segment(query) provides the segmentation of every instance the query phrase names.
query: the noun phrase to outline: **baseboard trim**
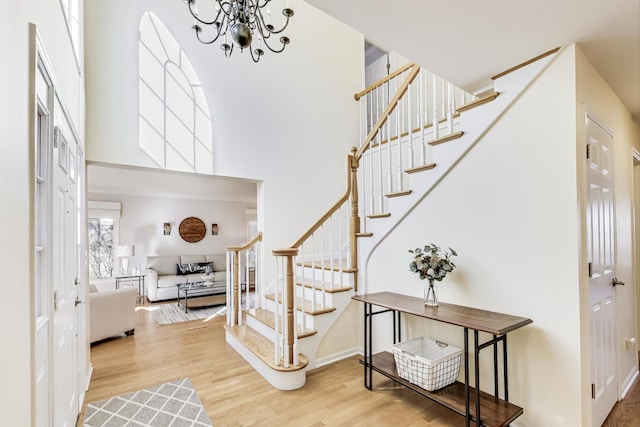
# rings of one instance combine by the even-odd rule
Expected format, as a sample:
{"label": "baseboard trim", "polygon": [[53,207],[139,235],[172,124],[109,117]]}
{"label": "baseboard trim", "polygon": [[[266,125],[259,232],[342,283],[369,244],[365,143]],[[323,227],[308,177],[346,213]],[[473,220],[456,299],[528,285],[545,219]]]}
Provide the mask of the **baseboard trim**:
{"label": "baseboard trim", "polygon": [[316,359],[316,368],[328,365],[355,355],[364,355],[363,348],[359,347],[356,347],[349,349],[320,358]]}
{"label": "baseboard trim", "polygon": [[621,389],[622,389],[620,398],[621,400],[625,398],[633,386],[640,376],[640,372],[635,366],[629,373],[623,382]]}

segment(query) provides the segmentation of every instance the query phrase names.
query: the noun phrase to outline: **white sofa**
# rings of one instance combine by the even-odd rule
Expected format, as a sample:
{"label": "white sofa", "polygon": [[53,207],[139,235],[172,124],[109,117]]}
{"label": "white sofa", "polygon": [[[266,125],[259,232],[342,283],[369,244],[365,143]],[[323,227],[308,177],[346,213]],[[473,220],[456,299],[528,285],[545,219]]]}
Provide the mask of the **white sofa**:
{"label": "white sofa", "polygon": [[181,265],[185,266],[191,264],[208,263],[212,262],[214,275],[213,280],[214,284],[219,285],[223,293],[225,292],[226,280],[226,254],[214,254],[210,255],[170,255],[152,256],[146,257],[146,264],[147,270],[145,284],[145,294],[149,300],[153,302],[177,298],[177,285],[181,283],[189,283],[202,281],[201,273],[197,273],[177,274],[177,265]]}
{"label": "white sofa", "polygon": [[115,290],[98,292],[96,287],[92,285],[90,289],[89,303],[90,319],[90,343],[91,343],[122,334],[129,335],[133,335],[135,328],[135,306],[138,295],[138,291],[136,287],[125,287]]}

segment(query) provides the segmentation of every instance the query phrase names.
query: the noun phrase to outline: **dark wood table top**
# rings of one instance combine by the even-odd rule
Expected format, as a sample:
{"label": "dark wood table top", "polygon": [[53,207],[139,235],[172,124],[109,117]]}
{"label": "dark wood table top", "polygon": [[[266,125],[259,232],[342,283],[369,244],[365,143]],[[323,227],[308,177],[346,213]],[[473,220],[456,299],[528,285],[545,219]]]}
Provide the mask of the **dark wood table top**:
{"label": "dark wood table top", "polygon": [[446,303],[441,303],[436,307],[426,306],[422,298],[413,297],[389,292],[379,292],[370,294],[356,295],[351,298],[358,301],[434,320],[496,335],[502,335],[531,323],[533,321],[527,318]]}

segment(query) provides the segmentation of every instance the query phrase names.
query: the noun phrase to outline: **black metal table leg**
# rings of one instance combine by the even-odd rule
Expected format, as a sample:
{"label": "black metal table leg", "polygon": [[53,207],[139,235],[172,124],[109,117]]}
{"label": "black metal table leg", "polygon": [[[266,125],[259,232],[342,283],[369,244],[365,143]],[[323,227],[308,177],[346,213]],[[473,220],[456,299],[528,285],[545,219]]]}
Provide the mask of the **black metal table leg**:
{"label": "black metal table leg", "polygon": [[504,373],[503,371],[504,379],[504,401],[509,402],[508,384],[508,380],[507,357],[507,335],[505,334],[502,341],[503,343],[503,367]]}
{"label": "black metal table leg", "polygon": [[372,305],[364,303],[364,308],[364,384],[365,388],[372,390],[371,377],[372,377],[371,370],[372,370],[371,363],[371,351],[370,349],[371,335],[370,324]]}
{"label": "black metal table leg", "polygon": [[493,334],[493,342],[494,340],[493,349],[493,357],[494,379],[494,396],[499,397],[499,392],[498,369],[498,359],[497,336]]}
{"label": "black metal table leg", "polygon": [[479,342],[478,331],[474,329],[474,346],[475,382],[475,408],[476,426],[479,427],[481,426],[480,401],[480,385],[479,362]]}
{"label": "black metal table leg", "polygon": [[470,401],[469,378],[469,369],[468,334],[468,328],[464,327],[464,375],[465,379],[464,383],[465,395],[465,414],[466,426],[469,427],[471,422],[470,409]]}

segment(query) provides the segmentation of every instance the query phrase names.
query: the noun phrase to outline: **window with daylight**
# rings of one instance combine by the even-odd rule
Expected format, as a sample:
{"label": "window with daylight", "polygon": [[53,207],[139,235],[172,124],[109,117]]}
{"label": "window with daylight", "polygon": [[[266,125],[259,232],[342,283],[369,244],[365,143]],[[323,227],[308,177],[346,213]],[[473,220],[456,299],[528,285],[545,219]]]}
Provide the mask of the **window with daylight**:
{"label": "window with daylight", "polygon": [[80,18],[79,20],[80,12],[80,0],[60,0],[63,12],[73,47],[77,62],[80,63]]}
{"label": "window with daylight", "polygon": [[113,254],[114,242],[114,224],[115,220],[111,218],[90,218],[88,222],[89,267],[89,274],[91,278],[99,278],[112,277],[114,270],[114,258]]}
{"label": "window with daylight", "polygon": [[89,263],[89,274],[90,278],[107,278],[112,277],[116,272],[114,258],[114,247],[118,245],[119,241],[119,221],[121,210],[121,203],[117,202],[88,201],[88,221],[87,225],[88,241]]}
{"label": "window with daylight", "polygon": [[162,169],[212,174],[213,169],[211,116],[204,92],[197,75],[185,53],[166,27],[155,14],[146,11],[140,20],[139,61],[139,145]]}

